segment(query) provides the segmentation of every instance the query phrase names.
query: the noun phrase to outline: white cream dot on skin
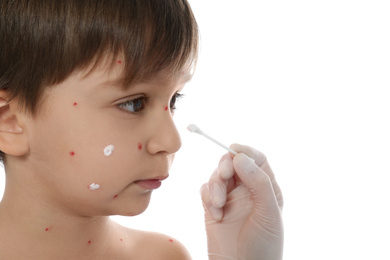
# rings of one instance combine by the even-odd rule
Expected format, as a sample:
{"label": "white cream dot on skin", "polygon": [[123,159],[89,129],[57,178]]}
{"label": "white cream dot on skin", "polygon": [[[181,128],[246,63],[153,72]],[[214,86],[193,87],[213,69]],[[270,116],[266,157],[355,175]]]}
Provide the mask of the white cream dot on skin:
{"label": "white cream dot on skin", "polygon": [[104,154],[105,156],[109,156],[113,153],[114,149],[114,145],[107,145],[104,149]]}
{"label": "white cream dot on skin", "polygon": [[89,185],[89,189],[92,191],[96,190],[100,188],[100,185],[98,184],[93,183]]}

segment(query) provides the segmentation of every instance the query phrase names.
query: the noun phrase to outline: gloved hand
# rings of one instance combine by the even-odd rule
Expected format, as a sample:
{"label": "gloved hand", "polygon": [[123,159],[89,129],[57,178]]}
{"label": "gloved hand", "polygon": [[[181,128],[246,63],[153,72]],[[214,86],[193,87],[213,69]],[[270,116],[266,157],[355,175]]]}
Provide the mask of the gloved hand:
{"label": "gloved hand", "polygon": [[232,145],[231,148],[240,154],[236,156],[229,154],[224,155],[221,159],[218,167],[212,175],[208,183],[204,184],[200,190],[205,211],[205,220],[208,243],[209,260],[233,259],[238,260],[281,260],[283,253],[283,224],[281,215],[283,204],[282,194],[271,169],[264,155],[251,147],[239,145]]}

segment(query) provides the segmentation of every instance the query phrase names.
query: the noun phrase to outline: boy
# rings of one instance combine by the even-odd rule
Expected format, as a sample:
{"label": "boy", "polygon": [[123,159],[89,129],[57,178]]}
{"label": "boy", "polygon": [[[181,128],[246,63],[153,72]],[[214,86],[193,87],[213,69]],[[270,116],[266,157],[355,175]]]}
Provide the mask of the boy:
{"label": "boy", "polygon": [[[197,56],[198,42],[197,26],[189,5],[185,0],[69,0],[65,1],[47,0],[17,0],[1,2],[0,33],[0,148],[7,180],[4,196],[0,206],[0,259],[190,259],[188,252],[180,243],[171,243],[166,235],[127,229],[109,220],[110,215],[134,216],[143,212],[148,205],[152,191],[166,178],[175,153],[181,146],[179,135],[172,120],[176,99],[191,76],[190,72]],[[206,210],[206,227],[209,239],[209,259],[256,259],[264,255],[271,259],[281,258],[282,239],[283,235],[280,213],[282,205],[281,193],[262,154],[248,147],[235,145],[234,149],[241,153],[235,157],[224,156],[219,169],[202,189],[202,196]],[[264,216],[258,212],[264,205],[266,209]],[[255,159],[256,165],[243,153]],[[271,222],[263,222],[267,218],[272,218]]]}

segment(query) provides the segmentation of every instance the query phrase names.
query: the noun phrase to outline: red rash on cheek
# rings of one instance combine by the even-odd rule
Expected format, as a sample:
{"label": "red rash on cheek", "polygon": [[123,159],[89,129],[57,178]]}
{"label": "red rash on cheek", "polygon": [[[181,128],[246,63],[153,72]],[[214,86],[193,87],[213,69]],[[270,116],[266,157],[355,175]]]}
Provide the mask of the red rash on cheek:
{"label": "red rash on cheek", "polygon": [[141,143],[138,143],[138,149],[141,150],[142,150],[143,147]]}
{"label": "red rash on cheek", "polygon": [[166,106],[165,109],[166,112],[168,110],[168,106]]}

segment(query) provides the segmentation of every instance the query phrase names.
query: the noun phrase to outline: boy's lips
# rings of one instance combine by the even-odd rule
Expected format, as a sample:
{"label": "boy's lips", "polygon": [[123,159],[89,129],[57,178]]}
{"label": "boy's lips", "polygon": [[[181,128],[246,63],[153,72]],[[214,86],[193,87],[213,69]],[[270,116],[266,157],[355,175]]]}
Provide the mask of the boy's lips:
{"label": "boy's lips", "polygon": [[167,177],[168,179],[168,175],[164,175],[166,176],[159,176],[148,179],[143,179],[135,181],[134,183],[138,185],[142,188],[148,190],[153,190],[159,188],[161,185],[161,181],[166,179]]}

